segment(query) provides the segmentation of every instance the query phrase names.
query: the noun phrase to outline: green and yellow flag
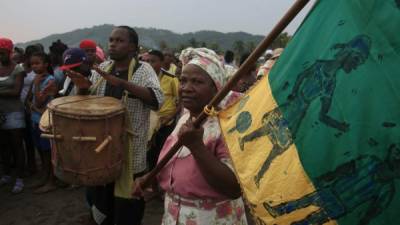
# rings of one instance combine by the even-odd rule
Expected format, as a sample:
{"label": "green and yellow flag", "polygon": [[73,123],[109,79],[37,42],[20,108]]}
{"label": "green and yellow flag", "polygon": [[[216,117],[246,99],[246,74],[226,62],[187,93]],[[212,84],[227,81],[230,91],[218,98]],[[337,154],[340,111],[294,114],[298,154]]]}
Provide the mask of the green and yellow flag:
{"label": "green and yellow flag", "polygon": [[220,114],[220,121],[239,181],[258,224],[336,224],[361,225],[368,224],[381,225],[400,224],[400,31],[400,0],[319,0],[301,26],[269,75],[261,80],[238,102]]}

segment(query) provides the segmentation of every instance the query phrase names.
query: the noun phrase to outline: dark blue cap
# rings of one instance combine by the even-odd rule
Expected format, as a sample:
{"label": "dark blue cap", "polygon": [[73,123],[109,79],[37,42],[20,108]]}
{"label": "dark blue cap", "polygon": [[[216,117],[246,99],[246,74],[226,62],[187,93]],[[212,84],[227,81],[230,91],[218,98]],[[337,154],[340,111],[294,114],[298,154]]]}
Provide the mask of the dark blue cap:
{"label": "dark blue cap", "polygon": [[59,68],[62,70],[71,69],[75,67],[80,66],[83,62],[87,60],[87,56],[83,49],[77,48],[71,48],[67,50],[66,50],[63,55],[63,65]]}

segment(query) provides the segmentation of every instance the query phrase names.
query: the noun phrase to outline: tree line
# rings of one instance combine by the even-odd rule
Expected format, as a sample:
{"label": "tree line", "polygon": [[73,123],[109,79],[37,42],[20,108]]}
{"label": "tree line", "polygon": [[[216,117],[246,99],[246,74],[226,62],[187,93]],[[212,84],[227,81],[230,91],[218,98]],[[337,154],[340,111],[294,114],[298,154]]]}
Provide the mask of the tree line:
{"label": "tree line", "polygon": [[[217,42],[209,42],[199,41],[194,37],[190,39],[185,43],[180,44],[175,48],[171,48],[166,41],[162,40],[158,43],[160,50],[171,49],[175,51],[175,52],[179,52],[188,47],[196,47],[194,48],[203,47],[209,48],[218,53],[223,53],[222,49]],[[239,56],[247,52],[250,52],[254,50],[258,44],[252,41],[245,42],[241,40],[237,40],[232,44],[231,49],[237,56]],[[270,49],[281,48],[285,48],[289,42],[292,36],[285,32],[280,34],[276,40],[271,44]]]}

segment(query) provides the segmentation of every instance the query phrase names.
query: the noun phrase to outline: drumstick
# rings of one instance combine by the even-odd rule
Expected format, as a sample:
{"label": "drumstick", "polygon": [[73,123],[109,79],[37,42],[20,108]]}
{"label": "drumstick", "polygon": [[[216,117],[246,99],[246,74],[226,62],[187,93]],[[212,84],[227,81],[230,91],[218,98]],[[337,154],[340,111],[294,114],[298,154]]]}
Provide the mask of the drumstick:
{"label": "drumstick", "polygon": [[100,153],[103,149],[104,150],[105,147],[112,141],[112,137],[110,136],[108,136],[95,150],[96,153]]}
{"label": "drumstick", "polygon": [[96,141],[97,139],[96,137],[84,136],[74,136],[71,138],[75,141],[83,141],[81,142],[90,141]]}

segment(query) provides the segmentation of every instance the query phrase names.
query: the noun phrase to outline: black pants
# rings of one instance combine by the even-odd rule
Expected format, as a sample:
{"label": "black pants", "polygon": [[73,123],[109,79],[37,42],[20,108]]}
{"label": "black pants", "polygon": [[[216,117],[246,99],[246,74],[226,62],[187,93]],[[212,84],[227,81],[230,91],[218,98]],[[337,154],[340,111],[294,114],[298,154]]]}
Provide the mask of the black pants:
{"label": "black pants", "polygon": [[27,161],[27,165],[29,170],[32,170],[29,172],[34,172],[34,170],[36,170],[35,151],[33,142],[32,137],[32,125],[31,116],[29,113],[25,112],[25,117],[26,127],[24,128],[23,139],[23,140],[25,144],[25,149]]}
{"label": "black pants", "polygon": [[4,130],[0,129],[0,152],[3,162],[3,168],[5,175],[11,175],[11,167],[13,155],[15,157],[16,167],[16,174],[18,178],[22,178],[24,174],[25,155],[23,150],[22,141],[22,135],[23,129],[16,129]]}
{"label": "black pants", "polygon": [[[116,197],[114,195],[114,183],[113,183],[102,186],[88,187],[86,192],[87,196],[87,200],[89,204],[92,208],[91,212],[94,219],[98,225],[140,225],[144,215],[145,205],[144,199],[127,199]],[[135,178],[143,175],[144,173],[135,174]],[[97,215],[100,214],[101,216]]]}
{"label": "black pants", "polygon": [[155,135],[155,139],[147,153],[147,159],[149,170],[151,170],[156,166],[160,152],[164,144],[164,143],[170,134],[171,134],[175,127],[176,123],[175,122],[170,125],[161,127],[157,132]]}

